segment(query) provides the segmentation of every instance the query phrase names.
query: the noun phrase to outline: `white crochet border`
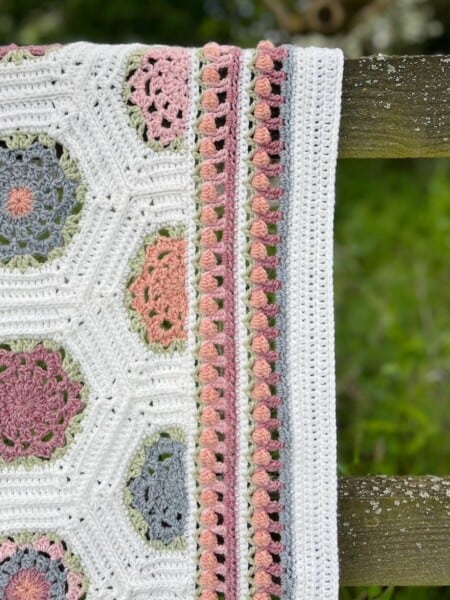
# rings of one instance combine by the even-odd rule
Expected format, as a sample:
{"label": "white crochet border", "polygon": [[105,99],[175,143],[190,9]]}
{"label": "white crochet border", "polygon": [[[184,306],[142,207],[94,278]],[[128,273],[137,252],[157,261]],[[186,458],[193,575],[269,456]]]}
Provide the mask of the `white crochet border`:
{"label": "white crochet border", "polygon": [[292,561],[294,580],[293,596],[298,600],[335,600],[338,595],[337,503],[333,290],[332,274],[334,194],[343,65],[343,56],[339,50],[294,48],[292,52],[292,70],[290,97],[290,122],[287,129],[289,153],[289,202],[287,220],[288,233],[285,290],[286,288],[287,350],[285,358],[291,419]]}

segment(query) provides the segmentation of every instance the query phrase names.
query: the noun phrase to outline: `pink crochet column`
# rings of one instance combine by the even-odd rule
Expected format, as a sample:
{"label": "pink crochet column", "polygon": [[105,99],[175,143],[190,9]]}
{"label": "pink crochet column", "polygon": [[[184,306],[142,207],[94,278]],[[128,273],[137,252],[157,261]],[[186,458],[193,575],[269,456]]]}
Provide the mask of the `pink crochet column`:
{"label": "pink crochet column", "polygon": [[238,86],[241,52],[238,48],[208,44],[200,53],[200,113],[197,129],[197,197],[199,214],[197,267],[198,271],[198,326],[197,331],[199,348],[197,378],[198,404],[201,425],[198,440],[199,565],[198,594],[200,600],[236,600],[236,542],[235,509],[236,433],[234,264],[235,193]]}
{"label": "pink crochet column", "polygon": [[280,418],[283,401],[280,386],[280,349],[278,345],[280,333],[277,320],[280,310],[279,294],[281,289],[279,248],[282,213],[280,204],[283,194],[283,165],[281,160],[284,148],[281,111],[284,100],[280,88],[286,76],[282,66],[288,52],[285,47],[276,48],[269,42],[262,42],[258,45],[252,70],[250,121],[249,149],[248,261],[249,291],[248,296],[250,361],[249,366],[251,435],[249,469],[249,518],[251,525],[249,532],[249,597],[253,600],[272,600],[283,597],[283,560],[284,548],[281,492],[283,488],[281,452],[283,448],[282,422]]}

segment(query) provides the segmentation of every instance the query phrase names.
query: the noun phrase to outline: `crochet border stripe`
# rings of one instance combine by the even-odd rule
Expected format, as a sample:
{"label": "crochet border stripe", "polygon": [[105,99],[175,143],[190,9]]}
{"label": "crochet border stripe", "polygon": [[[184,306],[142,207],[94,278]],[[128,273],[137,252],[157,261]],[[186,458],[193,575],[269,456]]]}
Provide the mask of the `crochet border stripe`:
{"label": "crochet border stripe", "polygon": [[199,83],[200,93],[196,151],[198,175],[197,193],[199,218],[198,253],[198,325],[197,329],[199,365],[197,371],[200,431],[198,436],[199,568],[198,586],[200,600],[211,600],[221,594],[230,599],[236,598],[236,523],[235,504],[236,411],[235,370],[234,239],[236,154],[238,95],[237,87],[239,76],[241,50],[232,47],[209,44],[199,53],[200,63]]}
{"label": "crochet border stripe", "polygon": [[251,68],[252,76],[250,91],[251,105],[249,112],[250,128],[248,138],[249,153],[248,157],[249,177],[248,182],[247,269],[248,343],[250,360],[247,366],[249,381],[249,409],[250,429],[248,473],[249,481],[249,587],[251,596],[262,600],[283,596],[283,588],[290,583],[286,579],[281,558],[285,553],[285,524],[281,515],[284,509],[282,498],[282,471],[287,471],[287,460],[284,465],[280,457],[287,434],[287,421],[280,419],[283,401],[280,391],[280,307],[279,298],[281,283],[279,272],[280,262],[279,249],[281,240],[280,223],[283,217],[280,205],[283,194],[282,180],[285,145],[282,133],[283,122],[281,112],[284,102],[282,91],[286,78],[284,65],[287,55],[287,48],[274,48],[271,43],[259,43]]}

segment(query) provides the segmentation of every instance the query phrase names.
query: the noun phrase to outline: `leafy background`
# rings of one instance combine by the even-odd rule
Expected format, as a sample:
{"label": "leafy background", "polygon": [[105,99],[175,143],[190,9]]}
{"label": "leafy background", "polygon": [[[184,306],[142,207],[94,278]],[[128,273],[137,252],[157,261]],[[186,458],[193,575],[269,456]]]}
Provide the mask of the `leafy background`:
{"label": "leafy background", "polygon": [[[450,278],[450,167],[447,160],[410,161],[350,160],[339,161],[337,183],[335,291],[339,448],[339,471],[345,475],[388,474],[449,474],[450,461],[450,402],[448,394],[450,373],[450,307],[447,288]],[[348,57],[378,52],[407,54],[450,52],[450,13],[447,0],[190,0],[70,0],[64,1],[1,0],[0,7],[0,43],[34,44],[83,39],[100,42],[132,42],[200,45],[211,39],[252,47],[259,38],[305,45],[315,44],[342,47]],[[450,599],[448,588],[375,588],[341,589],[341,600],[433,600]]]}

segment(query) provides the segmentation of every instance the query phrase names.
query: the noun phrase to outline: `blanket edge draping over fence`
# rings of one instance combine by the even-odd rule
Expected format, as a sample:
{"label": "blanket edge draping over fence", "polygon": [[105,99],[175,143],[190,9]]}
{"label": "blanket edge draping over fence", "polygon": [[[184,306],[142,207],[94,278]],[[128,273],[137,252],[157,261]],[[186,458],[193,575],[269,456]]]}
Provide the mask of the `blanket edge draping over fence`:
{"label": "blanket edge draping over fence", "polygon": [[341,51],[260,43],[254,51],[211,43],[200,49],[134,44],[113,46],[84,43],[22,48],[12,45],[0,49],[0,494],[0,596],[31,585],[44,597],[66,587],[72,600],[188,600],[333,600],[337,597],[338,573],[336,529],[336,451],[332,267],[334,192],[343,62]]}
{"label": "blanket edge draping over fence", "polygon": [[293,85],[290,95],[292,120],[289,124],[290,151],[288,229],[287,253],[288,257],[286,304],[289,337],[287,345],[288,394],[293,423],[291,453],[293,486],[292,514],[295,566],[296,598],[337,598],[338,575],[335,389],[333,286],[332,282],[334,197],[342,80],[343,58],[339,51],[296,48]]}

